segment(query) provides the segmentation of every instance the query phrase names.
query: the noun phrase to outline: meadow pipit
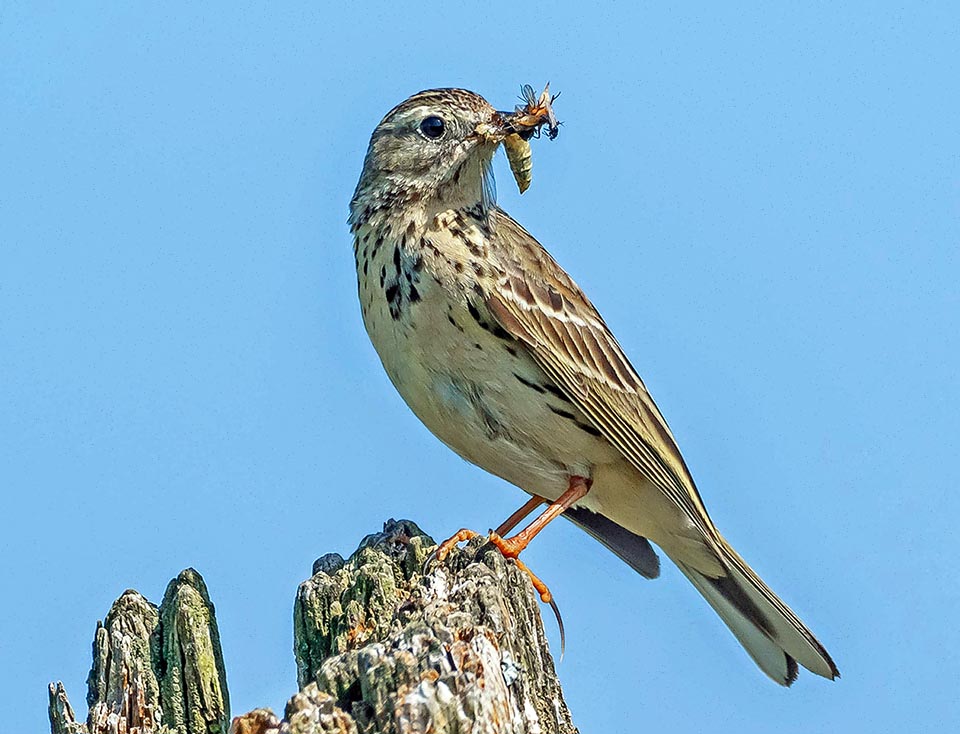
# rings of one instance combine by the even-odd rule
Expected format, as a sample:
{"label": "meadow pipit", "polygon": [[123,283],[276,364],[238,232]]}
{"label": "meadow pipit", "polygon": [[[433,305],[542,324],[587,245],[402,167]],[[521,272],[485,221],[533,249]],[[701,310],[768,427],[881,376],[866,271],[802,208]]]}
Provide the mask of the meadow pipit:
{"label": "meadow pipit", "polygon": [[492,538],[513,558],[546,523],[563,513],[646,577],[657,577],[660,563],[647,538],[669,556],[717,612],[761,669],[776,682],[787,686],[795,680],[799,665],[832,680],[839,672],[824,647],[724,539],[711,520],[671,432],[642,381],[593,305],[545,249],[494,202],[491,162],[497,148],[509,134],[527,137],[545,123],[555,135],[553,117],[528,109],[499,113],[479,95],[460,89],[437,89],[420,92],[392,109],[374,130],[350,212],[364,325],[390,379],[417,417],[442,441],[462,457],[528,492],[533,498],[498,530],[504,535],[541,502],[549,503],[546,512],[512,539]]}

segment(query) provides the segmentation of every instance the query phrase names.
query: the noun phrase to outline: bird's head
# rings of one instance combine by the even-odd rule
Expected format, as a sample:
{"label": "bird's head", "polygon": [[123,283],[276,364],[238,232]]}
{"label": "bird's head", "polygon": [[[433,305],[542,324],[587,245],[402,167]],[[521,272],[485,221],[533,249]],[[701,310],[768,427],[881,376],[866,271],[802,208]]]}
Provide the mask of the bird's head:
{"label": "bird's head", "polygon": [[423,91],[414,95],[392,109],[374,130],[365,159],[363,171],[351,204],[351,221],[355,222],[367,211],[422,202],[428,205],[454,206],[479,202],[487,206],[493,204],[494,194],[491,162],[497,147],[512,129],[509,120],[512,113],[499,113],[481,96],[463,89],[448,88]]}

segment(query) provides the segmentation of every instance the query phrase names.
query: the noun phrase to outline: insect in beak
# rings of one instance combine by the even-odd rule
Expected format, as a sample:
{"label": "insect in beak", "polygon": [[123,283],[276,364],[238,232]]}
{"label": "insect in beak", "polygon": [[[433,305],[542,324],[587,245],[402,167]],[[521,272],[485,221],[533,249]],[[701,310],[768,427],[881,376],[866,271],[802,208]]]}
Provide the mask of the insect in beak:
{"label": "insect in beak", "polygon": [[553,101],[560,95],[551,95],[548,82],[543,91],[538,97],[530,85],[524,85],[521,89],[522,95],[521,99],[526,103],[523,107],[517,106],[513,113],[498,113],[505,116],[505,121],[509,131],[518,134],[526,139],[539,136],[542,126],[547,126],[547,136],[552,140],[556,138],[559,133],[559,123],[552,108]]}
{"label": "insect in beak", "polygon": [[523,85],[521,99],[526,103],[524,107],[517,106],[513,113],[498,112],[495,116],[501,119],[501,137],[511,169],[521,194],[529,188],[532,180],[532,155],[529,143],[530,138],[539,136],[542,127],[547,126],[547,135],[551,140],[557,138],[560,124],[553,111],[552,104],[558,95],[550,95],[549,82],[538,97],[530,85]]}
{"label": "insect in beak", "polygon": [[538,97],[529,84],[521,86],[521,98],[526,104],[522,107],[518,105],[513,112],[499,111],[495,112],[489,121],[480,123],[475,130],[475,134],[485,142],[500,143],[509,135],[517,135],[526,140],[540,135],[541,128],[546,126],[548,137],[552,140],[558,136],[560,123],[557,119],[551,104],[560,94],[550,95],[549,82]]}

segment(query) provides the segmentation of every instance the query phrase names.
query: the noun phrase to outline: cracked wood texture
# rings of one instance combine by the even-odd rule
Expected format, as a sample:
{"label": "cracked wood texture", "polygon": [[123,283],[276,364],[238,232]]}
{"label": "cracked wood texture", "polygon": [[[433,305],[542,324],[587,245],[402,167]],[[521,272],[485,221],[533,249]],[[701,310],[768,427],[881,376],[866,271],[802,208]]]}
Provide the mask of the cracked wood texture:
{"label": "cracked wood texture", "polygon": [[351,716],[359,733],[469,732],[475,734],[568,734],[576,731],[563,698],[542,626],[539,606],[527,576],[480,539],[451,554],[444,564],[432,564],[424,577],[419,573],[435,543],[410,521],[390,522],[382,532],[367,537],[347,562],[335,555],[326,555],[315,564],[313,577],[300,586],[294,610],[295,642],[299,686],[331,695],[339,707]]}
{"label": "cracked wood texture", "polygon": [[[544,635],[538,602],[526,575],[480,539],[420,574],[435,543],[411,521],[388,521],[380,532],[367,536],[347,561],[337,554],[325,555],[314,564],[313,575],[299,587],[294,607],[294,647],[300,692],[290,699],[281,720],[268,709],[257,709],[233,720],[233,734],[575,734]],[[50,726],[53,734],[183,734],[224,732],[229,713],[227,690],[213,608],[199,574],[189,569],[172,582],[158,610],[134,591],[124,593],[98,628],[88,694],[90,713],[87,724],[77,723],[62,684],[50,685]]]}
{"label": "cracked wood texture", "polygon": [[128,590],[114,603],[103,622],[98,622],[93,645],[93,664],[87,680],[88,717],[85,723],[78,723],[62,683],[49,684],[49,715],[52,734],[225,734],[229,728],[229,704],[219,636],[213,607],[203,580],[194,569],[186,569],[170,582],[160,607],[153,605],[136,591]]}

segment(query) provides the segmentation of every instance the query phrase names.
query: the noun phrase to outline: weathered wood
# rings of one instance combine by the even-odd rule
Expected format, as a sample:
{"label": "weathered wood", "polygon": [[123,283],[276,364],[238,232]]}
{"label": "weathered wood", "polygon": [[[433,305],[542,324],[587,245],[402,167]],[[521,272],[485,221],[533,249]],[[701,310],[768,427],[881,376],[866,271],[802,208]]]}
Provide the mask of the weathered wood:
{"label": "weathered wood", "polygon": [[51,734],[84,734],[87,730],[85,725],[77,722],[73,709],[67,697],[62,681],[56,683],[50,683],[48,688],[49,696],[48,712],[51,725]]}
{"label": "weathered wood", "polygon": [[[300,691],[289,700],[282,720],[267,709],[258,709],[233,720],[234,734],[575,734],[543,632],[539,605],[526,575],[480,539],[455,552],[442,564],[423,565],[436,544],[411,521],[388,521],[381,532],[367,536],[348,560],[331,553],[314,563],[314,573],[298,590],[294,611],[294,646]],[[61,684],[49,686],[49,709],[52,734],[215,734],[226,731],[230,705],[214,612],[203,579],[190,568],[170,582],[159,609],[134,591],[124,592],[96,630],[93,665],[88,681],[88,724],[78,723]]]}
{"label": "weathered wood", "polygon": [[136,591],[128,590],[112,605],[103,623],[98,623],[94,641],[93,665],[87,679],[88,688],[87,699],[88,708],[87,727],[90,732],[129,731],[154,731],[160,728],[160,698],[157,671],[162,654],[159,630],[159,610]]}
{"label": "weathered wood", "polygon": [[359,732],[442,732],[566,734],[575,730],[561,692],[542,627],[539,606],[526,575],[479,539],[441,564],[433,564],[425,577],[419,574],[434,542],[410,521],[390,522],[381,533],[368,536],[346,563],[327,555],[316,564],[314,576],[300,586],[295,607],[295,648],[300,686],[313,681],[355,719]]}
{"label": "weathered wood", "polygon": [[51,684],[49,713],[52,734],[216,734],[229,730],[229,710],[222,656],[214,611],[202,579],[196,571],[188,568],[169,584],[159,609],[135,591],[128,590],[114,603],[103,622],[98,622],[93,647],[93,663],[88,679],[87,701],[89,709],[86,724],[77,723],[63,684]]}
{"label": "weathered wood", "polygon": [[205,584],[199,573],[192,569],[186,569],[168,585],[160,609],[163,642],[164,674],[161,681],[163,722],[173,730],[187,734],[220,734],[229,731],[229,699],[220,641],[214,610]]}

